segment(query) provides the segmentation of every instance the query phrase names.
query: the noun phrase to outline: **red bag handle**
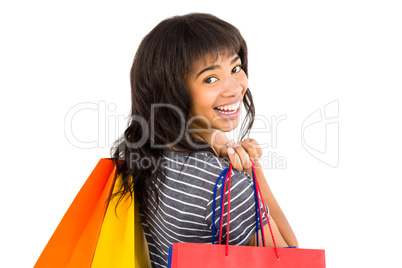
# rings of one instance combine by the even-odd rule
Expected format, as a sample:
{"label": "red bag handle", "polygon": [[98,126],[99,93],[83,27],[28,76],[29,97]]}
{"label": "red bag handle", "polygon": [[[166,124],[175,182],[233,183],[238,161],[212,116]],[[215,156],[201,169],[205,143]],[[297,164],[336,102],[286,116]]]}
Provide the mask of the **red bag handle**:
{"label": "red bag handle", "polygon": [[[260,199],[262,203],[265,215],[267,216],[268,214],[266,210],[265,206],[259,185],[258,180],[255,178],[255,185],[256,185],[258,204]],[[272,230],[269,219],[267,217],[267,221],[269,228],[271,236],[274,246],[275,254],[278,260],[280,259],[277,249],[276,243],[274,238]],[[264,248],[265,246],[265,239],[261,211],[259,204],[258,205],[260,216],[260,218],[261,230],[264,243]],[[252,164],[252,169],[254,176],[254,177],[256,177],[255,166],[252,160],[250,158],[250,160]]]}
{"label": "red bag handle", "polygon": [[[222,234],[223,216],[224,206],[226,190],[226,180],[229,176],[229,182],[228,203],[227,223],[227,240],[228,242],[229,230],[229,226],[230,208],[230,186],[231,176],[232,164],[230,164],[228,172],[227,172],[225,177],[223,180],[224,184],[223,188],[224,187],[222,198],[222,203],[223,205],[220,212],[220,219],[219,244],[220,246],[221,242]],[[226,255],[227,257],[227,252]]]}
{"label": "red bag handle", "polygon": [[[263,245],[265,248],[265,238],[262,218],[260,205],[260,200],[261,200],[266,217],[268,214],[265,207],[258,181],[256,178],[255,166],[252,160],[250,159],[252,166],[252,172],[253,172],[257,195],[257,199],[260,218],[261,229],[263,241]],[[225,183],[228,176],[228,195],[227,218],[227,234],[226,241],[225,256],[229,255],[228,254],[229,238],[230,206],[230,202],[231,176],[232,164],[230,164],[229,170],[226,175],[224,181]],[[273,234],[269,219],[267,219],[268,224],[272,239],[274,246],[275,252],[277,259],[280,259],[277,249],[275,240]],[[219,240],[219,245],[221,244],[222,232],[222,226],[223,222],[221,219],[220,223]],[[223,208],[224,206],[225,200],[226,186],[226,182],[224,185],[224,190],[222,198],[223,198]],[[223,213],[224,209],[221,209],[221,213],[220,218],[223,219]]]}

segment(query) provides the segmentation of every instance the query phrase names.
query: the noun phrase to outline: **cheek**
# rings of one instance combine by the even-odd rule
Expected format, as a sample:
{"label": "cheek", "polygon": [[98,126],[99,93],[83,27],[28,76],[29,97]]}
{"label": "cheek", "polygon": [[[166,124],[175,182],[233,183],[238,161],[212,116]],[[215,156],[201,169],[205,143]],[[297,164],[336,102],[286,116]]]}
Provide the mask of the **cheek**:
{"label": "cheek", "polygon": [[193,112],[197,114],[201,114],[207,112],[207,113],[211,112],[209,110],[213,108],[214,101],[217,97],[217,92],[207,88],[203,88],[202,86],[194,88],[193,87],[192,94],[192,108]]}
{"label": "cheek", "polygon": [[248,87],[248,80],[247,76],[243,70],[241,72],[237,73],[235,77],[236,81],[237,84],[241,86],[242,90],[242,95],[244,95]]}
{"label": "cheek", "polygon": [[248,79],[245,73],[244,74],[244,70],[241,74],[240,76],[239,74],[239,79],[238,81],[241,86],[242,86],[243,90],[243,91],[247,90],[248,86]]}

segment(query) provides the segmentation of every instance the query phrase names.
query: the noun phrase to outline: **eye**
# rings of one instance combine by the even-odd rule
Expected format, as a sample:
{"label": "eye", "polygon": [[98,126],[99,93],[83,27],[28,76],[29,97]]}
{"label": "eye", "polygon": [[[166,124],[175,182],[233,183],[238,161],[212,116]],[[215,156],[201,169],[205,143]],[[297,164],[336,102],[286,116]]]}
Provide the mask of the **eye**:
{"label": "eye", "polygon": [[204,82],[208,84],[214,83],[214,82],[218,80],[217,78],[213,77],[209,77],[205,79]]}
{"label": "eye", "polygon": [[239,66],[235,66],[232,70],[232,73],[236,73],[241,71],[242,67],[242,65],[237,65]]}

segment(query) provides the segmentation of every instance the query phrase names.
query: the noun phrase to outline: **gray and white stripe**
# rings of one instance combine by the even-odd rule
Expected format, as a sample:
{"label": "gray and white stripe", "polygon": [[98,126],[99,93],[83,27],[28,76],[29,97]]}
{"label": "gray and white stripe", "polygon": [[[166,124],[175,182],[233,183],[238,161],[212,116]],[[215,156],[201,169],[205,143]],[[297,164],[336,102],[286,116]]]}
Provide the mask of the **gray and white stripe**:
{"label": "gray and white stripe", "polygon": [[[142,213],[143,227],[149,250],[152,267],[167,267],[169,247],[174,243],[182,242],[195,243],[211,243],[212,235],[212,209],[214,185],[219,176],[229,163],[207,151],[203,152],[196,152],[187,158],[189,153],[169,150],[165,150],[163,159],[166,170],[166,178],[159,185],[159,207],[155,214],[150,212],[145,222]],[[251,177],[246,173],[232,169],[231,182],[230,227],[230,244],[239,245],[245,245],[255,232],[255,203],[253,186]],[[215,216],[215,241],[218,241],[221,184],[217,188]],[[227,195],[224,208],[223,239],[226,240],[226,219]],[[149,211],[154,211],[153,204],[155,200],[151,195]],[[263,212],[264,223],[266,223],[266,218]]]}

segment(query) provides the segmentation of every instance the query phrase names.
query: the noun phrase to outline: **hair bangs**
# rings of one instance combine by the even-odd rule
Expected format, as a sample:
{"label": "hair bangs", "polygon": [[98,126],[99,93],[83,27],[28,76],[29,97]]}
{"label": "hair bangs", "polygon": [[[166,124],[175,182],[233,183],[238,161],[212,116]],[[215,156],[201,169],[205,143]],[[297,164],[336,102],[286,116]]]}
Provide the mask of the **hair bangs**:
{"label": "hair bangs", "polygon": [[211,16],[204,18],[198,16],[193,18],[191,14],[187,16],[186,21],[183,25],[184,29],[182,35],[180,35],[182,39],[178,43],[183,58],[184,68],[183,70],[185,74],[193,71],[193,64],[200,59],[205,59],[205,57],[208,53],[215,61],[220,56],[225,57],[229,57],[235,54],[244,54],[239,52],[245,49],[245,43],[239,31],[230,24],[224,23],[219,19],[211,20]]}

